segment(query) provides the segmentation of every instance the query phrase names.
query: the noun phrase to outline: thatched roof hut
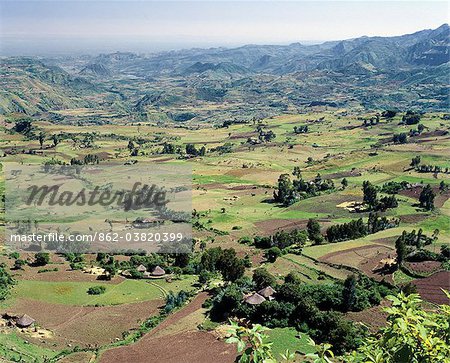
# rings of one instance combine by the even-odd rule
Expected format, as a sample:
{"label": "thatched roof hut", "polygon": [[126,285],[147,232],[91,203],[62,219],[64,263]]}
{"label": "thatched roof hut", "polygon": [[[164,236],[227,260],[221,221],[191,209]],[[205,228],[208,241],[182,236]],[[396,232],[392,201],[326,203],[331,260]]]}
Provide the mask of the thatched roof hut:
{"label": "thatched roof hut", "polygon": [[271,286],[268,286],[258,291],[258,294],[264,297],[264,298],[268,298],[273,296],[276,292]]}
{"label": "thatched roof hut", "polygon": [[140,265],[136,268],[137,271],[143,273],[147,271],[147,268],[143,265],[142,264]]}
{"label": "thatched roof hut", "polygon": [[266,301],[266,298],[265,298],[261,295],[257,293],[255,293],[245,298],[244,301],[249,304],[254,305],[258,305]]}
{"label": "thatched roof hut", "polygon": [[28,327],[34,323],[35,321],[36,320],[32,318],[26,314],[25,314],[16,320],[16,325],[19,327],[24,328]]}
{"label": "thatched roof hut", "polygon": [[157,266],[152,270],[151,275],[154,276],[164,276],[165,274],[165,270],[160,267],[161,266]]}

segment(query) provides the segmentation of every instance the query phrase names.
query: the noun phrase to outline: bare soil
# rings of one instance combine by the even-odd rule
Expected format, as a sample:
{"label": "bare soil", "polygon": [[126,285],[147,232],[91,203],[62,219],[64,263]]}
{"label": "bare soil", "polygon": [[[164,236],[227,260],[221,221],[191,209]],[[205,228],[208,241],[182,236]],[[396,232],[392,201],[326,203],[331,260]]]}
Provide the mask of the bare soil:
{"label": "bare soil", "polygon": [[450,271],[443,271],[434,274],[426,278],[418,279],[412,282],[417,288],[418,292],[422,297],[425,300],[438,304],[449,304],[450,300],[449,300],[441,289],[450,290]]}
{"label": "bare soil", "polygon": [[163,305],[161,300],[157,300],[113,306],[95,307],[92,306],[84,307],[49,303],[26,299],[18,299],[12,308],[8,308],[6,312],[20,315],[26,313],[35,319],[38,325],[50,330],[54,333],[54,339],[38,343],[48,346],[56,346],[64,349],[68,344],[86,347],[93,347],[113,342],[116,339],[122,337],[122,332],[138,327],[141,322],[158,312],[158,308]]}
{"label": "bare soil", "polygon": [[173,325],[185,317],[199,309],[208,296],[206,293],[201,293],[190,303],[184,308],[172,315],[136,343],[128,346],[114,348],[103,353],[99,363],[121,363],[126,362],[145,363],[149,362],[174,363],[230,363],[234,362],[236,355],[236,349],[234,345],[229,345],[218,339],[211,333],[197,330],[193,327],[194,329],[174,334],[161,334],[164,330]]}

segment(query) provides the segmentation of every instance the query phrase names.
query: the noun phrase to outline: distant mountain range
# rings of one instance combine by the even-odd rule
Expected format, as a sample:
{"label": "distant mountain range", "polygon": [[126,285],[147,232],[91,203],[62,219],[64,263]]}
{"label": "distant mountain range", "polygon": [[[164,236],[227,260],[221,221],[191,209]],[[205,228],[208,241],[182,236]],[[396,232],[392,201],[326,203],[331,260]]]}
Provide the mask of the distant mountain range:
{"label": "distant mountain range", "polygon": [[[450,29],[447,23],[438,28],[395,37],[363,37],[314,45],[291,44],[287,45],[248,45],[236,48],[189,49],[146,55],[124,52],[87,56],[60,58],[0,58],[0,113],[21,112],[32,114],[67,108],[82,107],[97,107],[130,112],[171,115],[176,114],[172,108],[195,107],[205,102],[227,102],[231,105],[239,105],[241,114],[250,117],[253,112],[265,115],[287,112],[316,103],[343,106],[358,104],[367,108],[380,108],[395,107],[446,110],[448,105]],[[197,120],[209,121],[211,117],[200,111],[196,114]],[[238,117],[231,109],[221,117]]]}
{"label": "distant mountain range", "polygon": [[95,63],[102,64],[118,72],[129,72],[139,76],[144,72],[148,72],[153,75],[175,71],[183,75],[184,71],[201,73],[212,69],[218,71],[226,68],[226,72],[234,73],[257,72],[264,72],[276,74],[284,74],[300,71],[323,70],[344,71],[349,68],[376,71],[392,71],[396,69],[407,69],[426,66],[437,66],[449,62],[450,37],[450,30],[447,23],[434,30],[424,30],[411,34],[392,37],[364,37],[348,40],[329,42],[317,45],[304,45],[297,43],[284,46],[274,45],[248,45],[237,48],[228,49],[224,48],[194,49],[166,52],[148,56],[141,56],[131,53],[117,53],[101,55],[95,59]]}

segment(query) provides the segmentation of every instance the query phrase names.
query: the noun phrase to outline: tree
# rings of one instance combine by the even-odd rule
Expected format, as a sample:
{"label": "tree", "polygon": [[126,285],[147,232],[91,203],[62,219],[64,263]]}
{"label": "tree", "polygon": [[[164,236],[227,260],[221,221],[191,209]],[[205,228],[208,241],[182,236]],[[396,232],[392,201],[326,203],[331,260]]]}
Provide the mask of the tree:
{"label": "tree", "polygon": [[252,280],[258,290],[262,289],[266,287],[271,286],[273,287],[276,283],[276,281],[275,277],[271,274],[264,268],[259,268],[254,271]]}
{"label": "tree", "polygon": [[230,281],[232,282],[237,280],[244,275],[245,270],[245,266],[243,261],[236,256],[236,251],[233,249],[224,249],[222,253],[217,262],[217,266],[223,277],[226,281]]}
{"label": "tree", "polygon": [[418,124],[420,122],[421,116],[420,114],[412,111],[407,111],[405,115],[402,118],[402,122],[408,125]]}
{"label": "tree", "polygon": [[419,197],[419,200],[420,206],[426,210],[433,210],[434,208],[434,204],[435,194],[432,189],[429,183],[428,185],[423,188],[421,193]]}
{"label": "tree", "polygon": [[211,272],[206,270],[201,270],[198,277],[198,280],[201,285],[207,284],[213,277],[215,275]]}
{"label": "tree", "polygon": [[48,264],[50,259],[49,253],[41,252],[35,254],[35,259],[33,265],[38,266],[44,266]]}
{"label": "tree", "polygon": [[349,275],[344,282],[343,297],[343,307],[344,311],[352,311],[355,305],[357,296],[356,295],[356,283],[357,285],[356,277],[353,275]]}
{"label": "tree", "polygon": [[398,134],[394,134],[393,137],[393,141],[394,143],[398,143],[402,144],[407,143],[407,134],[405,133],[402,133]]}
{"label": "tree", "polygon": [[53,143],[53,147],[55,147],[59,144],[60,140],[60,138],[57,134],[53,134],[51,137]]}
{"label": "tree", "polygon": [[323,242],[324,239],[321,233],[321,228],[320,223],[313,219],[309,219],[308,223],[307,224],[307,231],[309,239],[315,243],[315,244],[319,244]]}
{"label": "tree", "polygon": [[426,127],[422,124],[418,124],[417,127],[418,132],[419,134],[423,132],[425,128]]}
{"label": "tree", "polygon": [[175,145],[165,142],[163,146],[162,154],[175,154],[176,150],[176,149]]}
{"label": "tree", "polygon": [[9,294],[9,290],[11,286],[15,283],[14,279],[11,276],[6,270],[5,265],[4,263],[0,263],[0,301],[5,299]]}
{"label": "tree", "polygon": [[267,250],[265,256],[268,261],[272,263],[276,261],[278,257],[282,255],[280,248],[275,246],[276,247],[271,247],[271,248]]}
{"label": "tree", "polygon": [[402,235],[396,240],[395,245],[397,257],[397,266],[401,266],[406,255],[406,236],[407,232],[403,231]]}
{"label": "tree", "polygon": [[363,184],[363,202],[367,204],[371,207],[374,207],[377,203],[377,189],[373,184],[368,181],[364,181]]}
{"label": "tree", "polygon": [[392,118],[396,116],[397,112],[398,111],[392,110],[386,110],[382,112],[381,116],[385,118]]}
{"label": "tree", "polygon": [[38,136],[38,140],[40,144],[40,149],[44,148],[43,147],[43,146],[45,139],[45,134],[42,130],[41,132],[39,132]]}
{"label": "tree", "polygon": [[416,155],[418,156],[413,157],[411,161],[410,166],[415,167],[416,167],[420,164],[421,160],[421,159],[420,155]]}
{"label": "tree", "polygon": [[298,178],[299,179],[301,179],[302,175],[301,172],[301,168],[299,166],[295,166],[293,170],[292,174]]}
{"label": "tree", "polygon": [[31,131],[32,129],[32,123],[31,119],[21,119],[16,122],[14,128],[13,126],[14,131],[15,131],[24,135],[28,135]]}
{"label": "tree", "polygon": [[290,179],[289,174],[281,174],[278,180],[278,185],[277,192],[274,192],[274,200],[286,206],[288,206],[294,203],[296,199],[292,183]]}
{"label": "tree", "polygon": [[345,189],[346,189],[347,185],[348,187],[348,182],[346,178],[343,178],[341,182],[342,188]]}

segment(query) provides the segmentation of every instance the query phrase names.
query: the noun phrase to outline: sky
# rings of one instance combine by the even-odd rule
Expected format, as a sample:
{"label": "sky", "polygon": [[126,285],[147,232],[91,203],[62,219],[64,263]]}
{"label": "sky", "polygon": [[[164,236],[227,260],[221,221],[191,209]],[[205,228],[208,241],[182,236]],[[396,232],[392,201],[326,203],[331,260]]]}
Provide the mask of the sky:
{"label": "sky", "polygon": [[0,0],[0,55],[31,55],[38,54],[97,53],[107,51],[133,51],[144,52],[193,47],[235,46],[246,44],[288,44],[294,42],[308,43],[377,35],[382,36],[399,35],[436,27],[448,22],[449,12],[448,2],[444,1],[272,1],[127,1],[68,1],[64,0],[44,1]]}

